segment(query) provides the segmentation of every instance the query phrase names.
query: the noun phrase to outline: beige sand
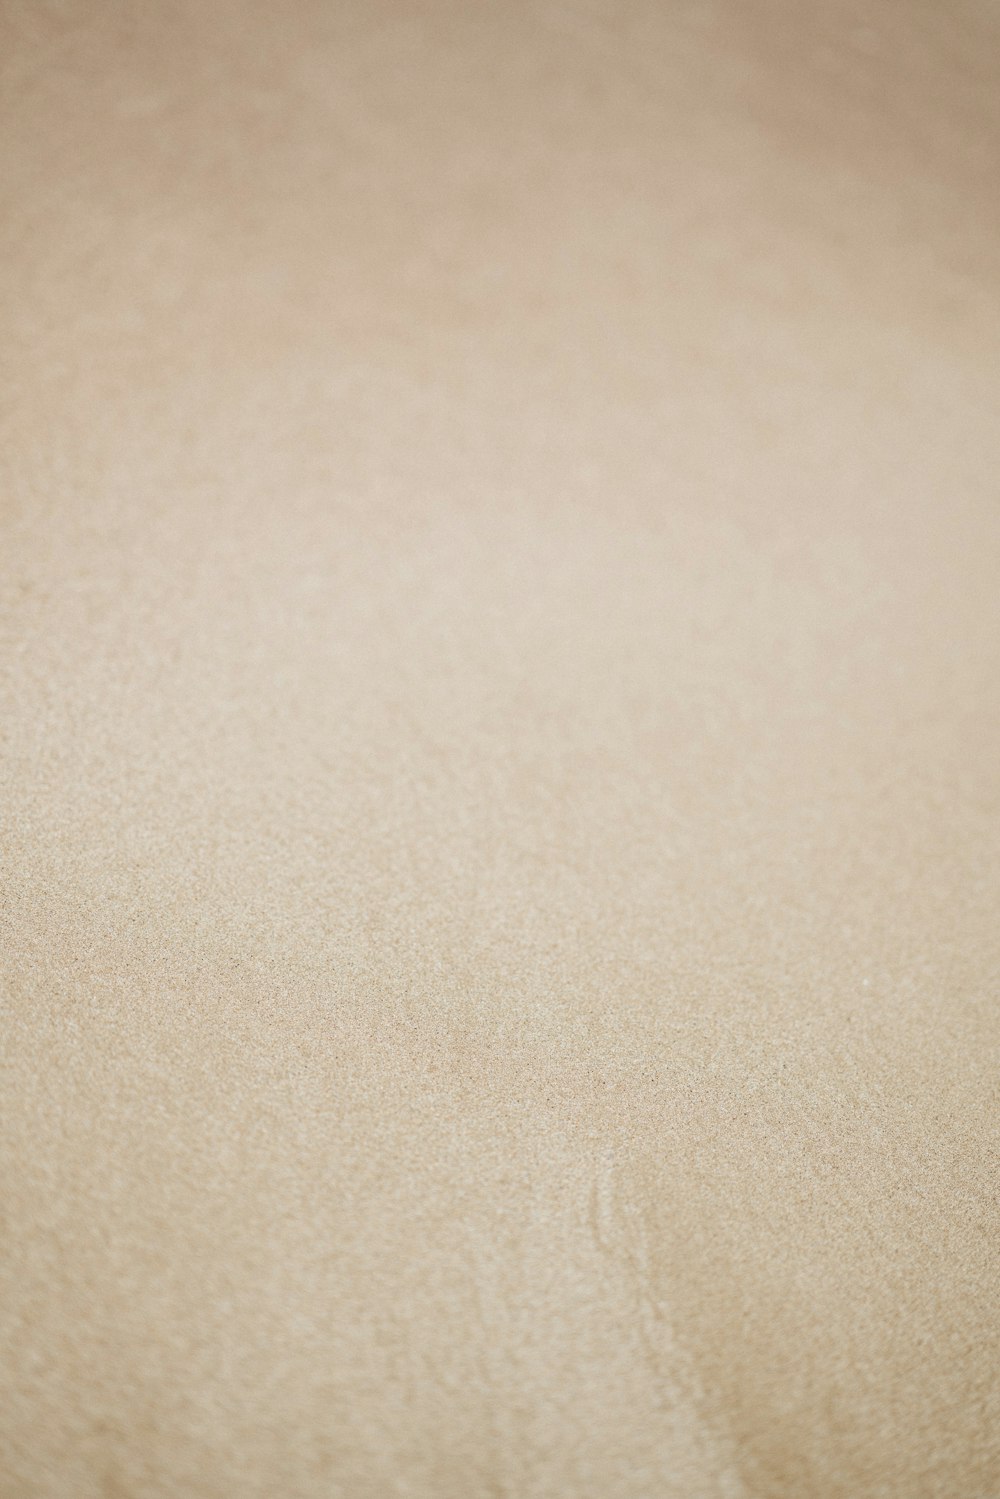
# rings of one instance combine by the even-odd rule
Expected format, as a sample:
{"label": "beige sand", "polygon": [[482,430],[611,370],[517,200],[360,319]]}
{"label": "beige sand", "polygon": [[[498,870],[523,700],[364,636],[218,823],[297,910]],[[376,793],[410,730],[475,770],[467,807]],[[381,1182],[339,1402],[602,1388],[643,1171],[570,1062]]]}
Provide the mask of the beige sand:
{"label": "beige sand", "polygon": [[1000,1494],[1000,1261],[997,1204],[1000,724],[1000,12],[986,3],[446,3],[196,0],[84,3],[3,3],[2,859],[3,1177],[0,1489],[5,1499],[696,1499],[701,1495],[982,1499]]}

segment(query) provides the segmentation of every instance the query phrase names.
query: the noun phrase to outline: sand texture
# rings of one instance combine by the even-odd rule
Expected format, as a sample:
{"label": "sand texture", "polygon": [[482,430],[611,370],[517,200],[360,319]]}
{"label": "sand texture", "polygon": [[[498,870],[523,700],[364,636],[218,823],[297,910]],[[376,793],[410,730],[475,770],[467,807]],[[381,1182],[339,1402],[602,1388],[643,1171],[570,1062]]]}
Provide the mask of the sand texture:
{"label": "sand texture", "polygon": [[0,1496],[4,1499],[998,1499],[1000,1489],[1000,10],[987,3],[330,0],[3,0],[0,4],[0,1050]]}

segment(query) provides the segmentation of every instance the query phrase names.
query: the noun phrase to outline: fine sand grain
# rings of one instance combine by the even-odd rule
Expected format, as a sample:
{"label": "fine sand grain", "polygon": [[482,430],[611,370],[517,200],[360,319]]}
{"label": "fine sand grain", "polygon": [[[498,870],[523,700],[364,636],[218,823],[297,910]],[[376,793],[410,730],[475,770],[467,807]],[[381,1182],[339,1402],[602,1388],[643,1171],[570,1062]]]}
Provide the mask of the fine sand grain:
{"label": "fine sand grain", "polygon": [[3,0],[0,255],[0,985],[3,1061],[0,1104],[0,1496],[12,1499],[993,1499],[1000,1494],[1000,1071],[1000,13],[991,3],[729,0],[716,3],[339,0]]}

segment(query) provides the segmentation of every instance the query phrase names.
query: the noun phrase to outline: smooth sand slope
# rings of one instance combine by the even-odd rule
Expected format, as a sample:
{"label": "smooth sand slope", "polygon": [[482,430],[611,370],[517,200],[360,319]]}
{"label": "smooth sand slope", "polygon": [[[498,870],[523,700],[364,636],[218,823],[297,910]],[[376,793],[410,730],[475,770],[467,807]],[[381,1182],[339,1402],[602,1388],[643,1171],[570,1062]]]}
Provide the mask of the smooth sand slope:
{"label": "smooth sand slope", "polygon": [[2,3],[0,581],[0,1089],[0,1494],[6,1499],[986,1499],[1000,1495],[1000,1114],[1000,12],[986,3],[405,3],[203,0],[6,4]]}

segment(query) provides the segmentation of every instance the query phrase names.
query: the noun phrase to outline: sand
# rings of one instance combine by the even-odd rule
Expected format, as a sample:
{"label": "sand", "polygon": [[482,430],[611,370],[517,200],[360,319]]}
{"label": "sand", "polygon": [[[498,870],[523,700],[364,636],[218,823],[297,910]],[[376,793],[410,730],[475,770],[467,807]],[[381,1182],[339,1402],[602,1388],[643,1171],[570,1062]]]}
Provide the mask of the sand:
{"label": "sand", "polygon": [[693,3],[167,0],[131,5],[5,0],[2,13],[0,582],[1,1000],[0,1492],[4,1499],[987,1499],[1000,1494],[1000,1227],[997,1203],[1000,934],[1000,14],[988,3]]}

